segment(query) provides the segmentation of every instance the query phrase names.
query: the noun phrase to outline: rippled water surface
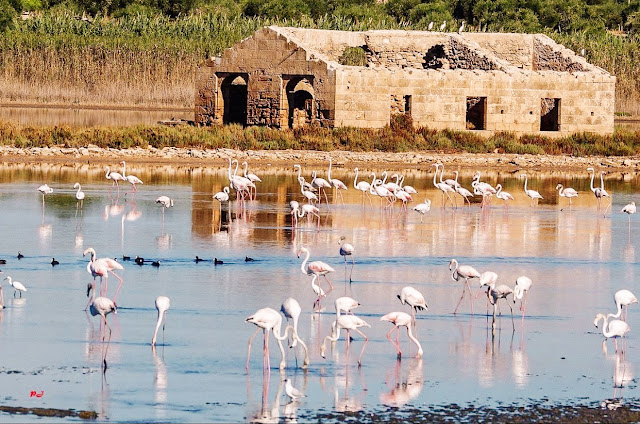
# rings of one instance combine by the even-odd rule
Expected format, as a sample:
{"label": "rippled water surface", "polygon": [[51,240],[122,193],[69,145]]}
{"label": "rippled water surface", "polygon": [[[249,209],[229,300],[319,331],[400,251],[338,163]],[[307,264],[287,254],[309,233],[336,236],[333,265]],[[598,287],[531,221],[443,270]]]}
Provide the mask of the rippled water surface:
{"label": "rippled water surface", "polygon": [[[481,179],[502,185],[517,198],[506,210],[497,198],[482,212],[477,199],[471,207],[443,208],[441,194],[432,187],[433,169],[403,170],[407,183],[418,189],[414,204],[430,197],[434,203],[421,224],[418,213],[384,212],[375,198],[372,205],[352,188],[328,207],[322,203],[320,229],[305,219],[293,230],[287,204],[291,200],[303,201],[293,169],[267,167],[253,170],[263,178],[255,201],[220,206],[211,196],[228,183],[226,167],[131,166],[127,169],[145,182],[134,197],[127,187],[112,191],[100,165],[44,165],[6,164],[0,165],[0,256],[2,273],[24,283],[29,289],[22,298],[14,298],[12,288],[3,280],[6,308],[0,315],[0,381],[2,405],[97,411],[100,421],[221,422],[310,420],[316,413],[433,407],[451,404],[495,407],[510,404],[592,402],[614,397],[638,397],[636,374],[640,312],[635,304],[630,308],[628,356],[615,355],[612,341],[604,354],[601,335],[592,323],[596,312],[614,312],[613,293],[622,287],[637,292],[638,217],[619,213],[623,205],[637,198],[638,175],[614,173],[605,175],[605,187],[614,196],[612,209],[598,213],[587,172],[530,173],[528,184],[545,198],[533,208],[522,189],[522,173],[484,172]],[[263,373],[261,334],[254,341],[248,373],[245,369],[247,342],[256,329],[244,319],[263,306],[279,310],[281,302],[291,295],[303,305],[299,334],[309,347],[312,362],[308,370],[297,369],[294,349],[287,349],[287,369],[278,371],[279,353],[274,339],[270,344],[272,370]],[[525,274],[533,280],[524,321],[516,304],[513,328],[508,306],[503,304],[494,337],[483,296],[474,301],[474,316],[466,296],[457,315],[452,315],[463,286],[452,280],[448,265],[450,259],[499,274],[499,284],[513,285],[517,277]],[[91,281],[82,252],[93,246],[100,257],[139,256],[160,262],[159,268],[124,260],[124,283],[118,299],[118,314],[108,316],[112,332],[104,375],[99,319],[83,313],[87,283]],[[409,284],[424,293],[430,309],[417,315],[417,334],[425,351],[422,359],[413,358],[416,352],[401,330],[402,360],[397,362],[394,346],[384,337],[391,326],[378,318],[391,311],[409,311],[395,297]],[[323,360],[319,348],[334,319],[333,300],[345,293],[362,303],[354,312],[372,326],[362,330],[369,338],[360,368],[356,363],[364,342],[356,333],[347,352],[343,337]],[[296,253],[302,245],[310,248],[312,260],[323,260],[337,270],[329,276],[336,289],[322,302],[323,313],[314,313],[310,278],[302,274]],[[149,346],[156,318],[154,299],[160,294],[172,298],[165,331],[155,352]],[[341,234],[356,247],[353,283],[345,286],[343,260],[337,252]],[[286,377],[309,396],[290,405],[281,382]],[[558,182],[581,192],[572,207],[553,190]],[[78,180],[86,193],[83,209],[77,211],[72,186]],[[346,164],[332,175],[352,185],[354,164]],[[154,200],[162,194],[174,198],[175,206],[164,213]],[[44,206],[36,188],[44,182],[55,188]],[[0,414],[0,421],[40,420],[35,416]],[[461,183],[470,190],[473,171],[461,170]],[[113,297],[117,281],[109,279],[109,297]],[[194,264],[195,254],[210,261]],[[225,262],[214,267],[213,257]],[[50,266],[53,257],[61,264]]]}

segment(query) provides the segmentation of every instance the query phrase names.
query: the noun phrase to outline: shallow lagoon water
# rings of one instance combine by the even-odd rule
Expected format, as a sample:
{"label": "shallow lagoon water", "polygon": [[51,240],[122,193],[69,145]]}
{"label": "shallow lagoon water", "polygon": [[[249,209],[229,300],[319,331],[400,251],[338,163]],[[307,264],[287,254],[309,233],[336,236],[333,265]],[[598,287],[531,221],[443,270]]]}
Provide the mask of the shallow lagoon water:
{"label": "shallow lagoon water", "polygon": [[[637,307],[630,308],[628,356],[615,356],[612,341],[603,354],[601,333],[592,324],[596,312],[614,311],[613,292],[624,287],[637,293],[637,216],[632,216],[631,230],[621,206],[638,197],[636,174],[608,174],[604,183],[613,196],[612,212],[598,213],[586,173],[529,173],[529,184],[546,198],[533,208],[522,190],[522,173],[485,172],[482,180],[501,184],[517,198],[506,210],[496,198],[490,210],[483,212],[475,202],[471,208],[441,208],[441,193],[433,190],[431,170],[404,170],[406,182],[419,190],[415,203],[430,197],[434,203],[422,222],[416,213],[390,215],[361,201],[361,194],[350,188],[344,200],[323,206],[320,230],[305,220],[293,231],[286,203],[301,198],[293,170],[269,167],[254,171],[263,177],[256,201],[222,207],[222,223],[218,203],[210,197],[227,183],[225,167],[129,166],[128,171],[145,181],[135,196],[111,190],[100,165],[47,165],[5,164],[0,167],[0,258],[8,260],[0,269],[29,288],[23,299],[12,297],[12,289],[3,281],[7,309],[0,313],[0,382],[2,405],[97,411],[99,421],[134,422],[221,422],[314,420],[314,415],[333,412],[425,409],[452,404],[480,407],[497,407],[505,405],[596,403],[608,398],[638,398],[634,370],[639,368],[635,333],[640,317]],[[248,373],[245,369],[247,341],[256,328],[243,320],[262,306],[277,309],[288,295],[297,299],[303,308],[299,332],[310,348],[311,364],[308,370],[296,369],[293,349],[288,349],[288,368],[281,374],[276,342],[271,339],[272,370],[262,373],[261,336],[255,338]],[[523,323],[515,305],[515,333],[505,304],[493,338],[483,296],[475,300],[473,317],[466,297],[456,317],[452,313],[463,287],[453,280],[447,266],[450,259],[499,273],[499,283],[512,286],[519,275],[528,275],[534,282]],[[113,331],[107,357],[108,369],[103,376],[99,319],[83,313],[88,276],[83,250],[93,246],[100,257],[139,256],[160,261],[160,268],[125,261],[124,284],[118,299],[119,313],[108,317]],[[417,331],[425,352],[422,359],[411,358],[415,351],[401,331],[403,359],[398,363],[392,344],[384,337],[391,325],[378,319],[390,311],[405,310],[395,296],[408,284],[424,293],[430,310],[418,314]],[[343,337],[323,360],[319,348],[334,319],[333,299],[346,293],[363,304],[354,312],[373,326],[363,330],[369,337],[361,368],[356,362],[364,341],[356,334],[347,353]],[[324,313],[312,313],[313,294],[309,277],[302,274],[296,253],[300,246],[308,246],[312,260],[324,260],[337,270],[330,277],[336,288],[323,302]],[[160,294],[171,297],[165,334],[154,354],[149,344],[156,318],[154,299]],[[353,284],[345,286],[343,260],[338,253],[338,239],[343,234],[356,248]],[[309,396],[296,404],[289,404],[280,381],[286,376]],[[581,191],[572,208],[553,190],[558,181]],[[72,187],[79,180],[88,198],[78,213]],[[154,201],[160,194],[175,198],[175,206],[163,213]],[[37,186],[46,182],[54,188],[43,209]],[[0,421],[40,421],[36,416],[0,414]],[[352,183],[351,165],[334,170],[334,177]],[[194,256],[223,259],[224,264],[194,263]],[[462,170],[461,183],[469,188],[473,171]],[[109,291],[112,298],[117,281],[110,277]],[[615,388],[614,378],[622,379],[623,388]],[[49,265],[53,256],[61,265]],[[19,249],[26,258],[15,259]]]}

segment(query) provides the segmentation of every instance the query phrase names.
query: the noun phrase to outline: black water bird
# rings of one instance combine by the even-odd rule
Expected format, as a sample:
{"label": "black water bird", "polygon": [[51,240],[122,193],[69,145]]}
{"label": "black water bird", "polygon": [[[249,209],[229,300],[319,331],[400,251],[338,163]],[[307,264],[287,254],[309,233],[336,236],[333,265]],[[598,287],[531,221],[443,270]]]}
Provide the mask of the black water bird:
{"label": "black water bird", "polygon": [[6,260],[4,259],[0,259],[0,264],[6,264]]}
{"label": "black water bird", "polygon": [[52,258],[51,265],[54,266],[59,265],[59,261],[55,260],[55,258]]}
{"label": "black water bird", "polygon": [[24,256],[19,250],[17,257],[19,260],[23,258],[24,258]]}
{"label": "black water bird", "polygon": [[208,261],[207,259],[199,258],[200,257],[196,255],[195,260],[193,260],[197,263],[204,261]]}
{"label": "black water bird", "polygon": [[245,258],[245,262],[250,262],[254,261],[254,259],[247,256]]}
{"label": "black water bird", "polygon": [[152,261],[151,265],[155,267],[159,267],[160,265],[160,261]]}
{"label": "black water bird", "polygon": [[224,263],[222,260],[218,260],[217,258],[214,258],[214,265],[220,265]]}
{"label": "black water bird", "polygon": [[122,258],[123,261],[129,261],[132,259],[130,258],[132,257],[123,255]]}
{"label": "black water bird", "polygon": [[141,265],[145,264],[144,263],[144,258],[142,258],[138,256],[136,256],[134,260],[136,264]]}

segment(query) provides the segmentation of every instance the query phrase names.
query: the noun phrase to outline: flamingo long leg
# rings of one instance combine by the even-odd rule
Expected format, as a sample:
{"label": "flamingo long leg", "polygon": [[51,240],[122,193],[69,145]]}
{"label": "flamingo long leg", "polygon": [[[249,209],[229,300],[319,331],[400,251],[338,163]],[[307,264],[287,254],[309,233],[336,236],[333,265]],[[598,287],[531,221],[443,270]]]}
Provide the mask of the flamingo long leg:
{"label": "flamingo long leg", "polygon": [[259,332],[261,328],[257,328],[253,335],[250,338],[248,344],[248,349],[246,365],[246,369],[248,370],[249,366],[250,353],[251,349],[251,345],[253,340]]}
{"label": "flamingo long leg", "polygon": [[361,352],[358,359],[358,365],[361,366],[363,354],[364,354],[364,351],[369,340],[367,336],[358,329],[356,327],[354,330],[364,337],[365,339]]}
{"label": "flamingo long leg", "polygon": [[453,313],[454,314],[456,314],[459,306],[462,301],[464,297],[466,292],[466,289],[463,285],[463,288],[461,296],[459,300]]}
{"label": "flamingo long leg", "polygon": [[396,349],[398,356],[402,355],[401,354],[401,352],[400,348],[396,342],[390,337],[392,331],[393,332],[396,328],[394,324],[394,328],[393,326],[386,335],[387,339],[393,344]]}

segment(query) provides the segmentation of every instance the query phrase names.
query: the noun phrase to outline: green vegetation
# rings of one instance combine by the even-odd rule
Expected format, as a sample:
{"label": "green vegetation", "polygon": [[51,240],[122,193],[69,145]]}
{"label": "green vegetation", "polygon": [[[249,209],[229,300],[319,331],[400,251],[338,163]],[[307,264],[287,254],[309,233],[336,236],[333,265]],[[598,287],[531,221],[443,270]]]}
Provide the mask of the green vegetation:
{"label": "green vegetation", "polygon": [[[400,29],[426,30],[432,22],[435,31],[444,23],[445,31],[455,31],[464,20],[467,31],[510,31],[543,32],[577,52],[583,51],[586,59],[618,76],[616,111],[634,114],[640,113],[640,81],[635,70],[640,64],[640,0],[435,0],[390,0],[386,3],[368,0],[136,0],[0,0],[0,91],[0,102],[11,102],[193,107],[194,98],[195,69],[206,58],[218,54],[263,26],[270,24],[340,30]],[[343,55],[343,63],[362,64],[363,52],[353,49]]]}
{"label": "green vegetation", "polygon": [[33,147],[55,146],[79,148],[92,144],[100,147],[120,149],[151,146],[156,148],[171,147],[185,148],[190,147],[207,149],[226,148],[245,150],[279,150],[284,149],[329,151],[336,150],[363,152],[371,151],[394,152],[418,151],[468,152],[472,153],[563,154],[577,156],[604,155],[623,156],[640,154],[640,132],[618,130],[613,136],[602,136],[584,133],[556,139],[534,135],[517,137],[509,133],[498,133],[487,139],[468,131],[438,131],[426,128],[411,129],[406,121],[395,121],[393,128],[371,129],[344,128],[328,129],[311,127],[295,130],[280,130],[263,127],[253,127],[243,128],[237,125],[218,127],[199,127],[185,126],[177,127],[155,126],[76,128],[64,126],[46,127],[30,127],[0,121],[0,145],[28,148]]}

